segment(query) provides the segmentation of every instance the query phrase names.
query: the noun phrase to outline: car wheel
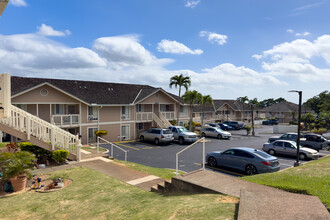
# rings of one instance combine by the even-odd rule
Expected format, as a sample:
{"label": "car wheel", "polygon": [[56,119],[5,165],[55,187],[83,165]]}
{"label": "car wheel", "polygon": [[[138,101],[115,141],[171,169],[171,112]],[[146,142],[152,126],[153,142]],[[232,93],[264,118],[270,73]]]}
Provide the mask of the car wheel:
{"label": "car wheel", "polygon": [[217,161],[215,157],[209,157],[208,161],[208,165],[210,165],[212,167],[216,167],[217,165]]}
{"label": "car wheel", "polygon": [[185,138],[181,137],[179,139],[179,144],[182,145],[184,144],[184,139]]}
{"label": "car wheel", "polygon": [[220,139],[222,139],[222,135],[220,134],[218,134],[217,138]]}
{"label": "car wheel", "polygon": [[253,175],[257,174],[257,170],[255,166],[251,164],[250,164],[246,166],[245,171],[247,175]]}
{"label": "car wheel", "polygon": [[274,150],[269,150],[268,153],[273,156],[277,154],[276,153]]}
{"label": "car wheel", "polygon": [[302,160],[306,160],[307,158],[306,154],[302,153],[300,154],[299,155],[299,159]]}
{"label": "car wheel", "polygon": [[154,141],[157,146],[159,143],[159,139],[157,137]]}
{"label": "car wheel", "polygon": [[205,133],[203,131],[201,134],[202,137],[206,137]]}
{"label": "car wheel", "polygon": [[140,136],[140,141],[143,142],[144,140],[144,136]]}

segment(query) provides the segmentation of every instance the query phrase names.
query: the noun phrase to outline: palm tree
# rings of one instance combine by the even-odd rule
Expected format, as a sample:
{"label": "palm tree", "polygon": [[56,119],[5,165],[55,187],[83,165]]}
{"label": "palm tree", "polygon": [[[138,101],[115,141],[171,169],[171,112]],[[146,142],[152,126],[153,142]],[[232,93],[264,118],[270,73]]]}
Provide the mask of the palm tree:
{"label": "palm tree", "polygon": [[183,96],[184,101],[187,103],[189,103],[190,109],[190,115],[189,130],[193,129],[192,128],[192,116],[193,112],[192,108],[193,104],[197,103],[198,101],[199,100],[200,100],[202,95],[198,92],[195,90],[191,91],[186,91],[184,95]]}
{"label": "palm tree", "polygon": [[[189,76],[183,76],[183,74],[179,74],[181,75],[176,75],[170,78],[170,82],[169,86],[171,89],[174,84],[175,88],[179,87],[179,97],[181,97],[181,88],[182,86],[185,87],[186,91],[188,90],[189,86],[191,86],[191,81]],[[179,119],[180,107],[180,103],[178,103],[177,116],[177,124],[179,124]]]}
{"label": "palm tree", "polygon": [[207,103],[209,103],[213,108],[213,100],[211,96],[209,95],[204,95],[206,96],[201,95],[199,101],[198,99],[198,104],[202,105],[203,107],[202,119],[202,123],[201,124],[203,128],[204,120],[205,108]]}

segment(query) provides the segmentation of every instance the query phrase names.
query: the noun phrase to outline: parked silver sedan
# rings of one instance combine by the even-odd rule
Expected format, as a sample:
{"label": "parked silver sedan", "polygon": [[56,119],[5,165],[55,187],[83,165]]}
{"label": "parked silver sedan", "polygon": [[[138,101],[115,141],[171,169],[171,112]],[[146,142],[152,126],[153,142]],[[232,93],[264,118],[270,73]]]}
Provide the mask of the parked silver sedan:
{"label": "parked silver sedan", "polygon": [[154,128],[152,128],[140,134],[140,139],[142,142],[146,140],[151,141],[152,141],[157,145],[161,143],[168,143],[173,141],[174,139],[174,137],[172,131],[168,129]]}
{"label": "parked silver sedan", "polygon": [[232,134],[226,131],[223,131],[221,128],[217,127],[206,127],[201,130],[201,136],[204,137],[215,137],[219,139],[223,139],[222,138],[226,139],[230,139],[231,135]]}
{"label": "parked silver sedan", "polygon": [[[278,140],[270,143],[265,143],[263,146],[262,150],[270,154],[271,155],[282,154],[280,155],[296,156],[297,154],[297,146],[296,142],[287,140]],[[315,150],[308,148],[300,146],[300,148],[299,159],[303,160],[310,159],[318,159],[319,157],[319,153]]]}

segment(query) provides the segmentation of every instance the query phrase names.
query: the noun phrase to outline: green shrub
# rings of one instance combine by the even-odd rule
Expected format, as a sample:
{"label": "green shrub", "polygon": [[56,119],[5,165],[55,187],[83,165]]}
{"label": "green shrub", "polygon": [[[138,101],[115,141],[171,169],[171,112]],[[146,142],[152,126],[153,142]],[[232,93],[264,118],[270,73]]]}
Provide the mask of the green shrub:
{"label": "green shrub", "polygon": [[54,174],[49,177],[49,179],[54,180],[52,181],[57,180],[60,178],[64,181],[66,179],[68,179],[68,174],[66,173],[56,173],[58,174]]}
{"label": "green shrub", "polygon": [[326,128],[322,128],[318,129],[315,128],[310,132],[315,133],[322,135],[324,133],[326,133],[327,129]]}
{"label": "green shrub", "polygon": [[27,151],[33,153],[38,159],[46,157],[47,158],[51,158],[52,156],[52,152],[39,147],[29,142],[21,142],[19,145],[22,151]]}
{"label": "green shrub", "polygon": [[201,124],[197,122],[195,123],[195,127],[201,127]]}
{"label": "green shrub", "polygon": [[66,150],[57,150],[53,152],[52,158],[58,163],[62,163],[67,159],[68,159],[69,152]]}
{"label": "green shrub", "polygon": [[97,130],[99,131],[95,131],[95,135],[101,137],[106,135],[109,133],[105,130]]}
{"label": "green shrub", "polygon": [[292,125],[298,125],[298,122],[296,121],[290,121],[289,124]]}
{"label": "green shrub", "polygon": [[251,131],[252,127],[249,125],[248,124],[245,128],[245,129],[247,133],[247,135],[249,135]]}
{"label": "green shrub", "polygon": [[177,121],[175,120],[171,120],[170,122],[173,126],[177,125]]}

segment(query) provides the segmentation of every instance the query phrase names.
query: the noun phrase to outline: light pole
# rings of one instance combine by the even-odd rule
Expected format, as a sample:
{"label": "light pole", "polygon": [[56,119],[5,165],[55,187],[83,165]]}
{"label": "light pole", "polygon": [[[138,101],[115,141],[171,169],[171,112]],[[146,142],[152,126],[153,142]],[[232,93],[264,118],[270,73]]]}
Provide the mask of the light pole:
{"label": "light pole", "polygon": [[289,92],[297,92],[299,95],[299,104],[298,121],[298,129],[297,133],[298,131],[297,143],[296,141],[297,145],[297,149],[296,162],[294,163],[294,167],[296,167],[300,165],[299,159],[300,149],[300,131],[301,117],[301,113],[302,97],[302,91],[292,90],[288,91]]}
{"label": "light pole", "polygon": [[255,136],[254,121],[254,117],[253,110],[254,112],[253,105],[252,103],[251,106],[251,111],[252,125],[252,136]]}

